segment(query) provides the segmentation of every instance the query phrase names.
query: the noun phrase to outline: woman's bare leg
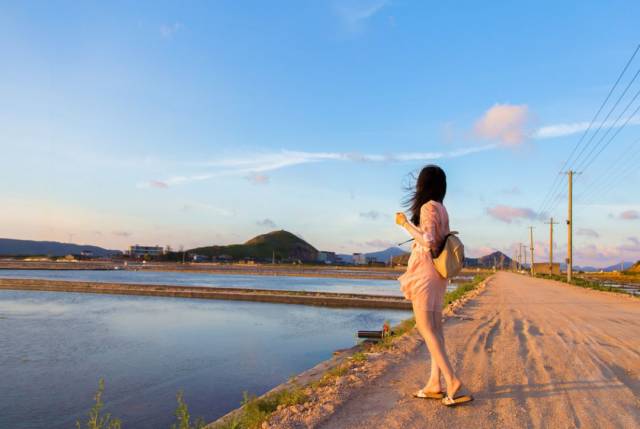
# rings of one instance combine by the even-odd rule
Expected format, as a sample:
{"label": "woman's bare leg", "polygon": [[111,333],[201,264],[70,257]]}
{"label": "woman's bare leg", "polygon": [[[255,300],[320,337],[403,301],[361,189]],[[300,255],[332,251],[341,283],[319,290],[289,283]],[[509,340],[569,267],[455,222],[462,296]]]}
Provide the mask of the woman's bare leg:
{"label": "woman's bare leg", "polygon": [[[440,382],[441,372],[436,360],[432,358],[431,361],[431,371],[428,383],[425,387],[425,390],[429,392],[438,392],[442,391],[442,387]],[[433,325],[442,345],[443,350],[447,351],[446,350],[444,339],[442,317],[441,313],[434,314]]]}
{"label": "woman's bare leg", "polygon": [[416,322],[416,327],[425,340],[427,346],[431,355],[432,363],[435,363],[444,377],[448,394],[452,395],[460,388],[461,382],[455,375],[444,348],[444,335],[438,330],[438,326],[441,325],[441,312],[414,311]]}

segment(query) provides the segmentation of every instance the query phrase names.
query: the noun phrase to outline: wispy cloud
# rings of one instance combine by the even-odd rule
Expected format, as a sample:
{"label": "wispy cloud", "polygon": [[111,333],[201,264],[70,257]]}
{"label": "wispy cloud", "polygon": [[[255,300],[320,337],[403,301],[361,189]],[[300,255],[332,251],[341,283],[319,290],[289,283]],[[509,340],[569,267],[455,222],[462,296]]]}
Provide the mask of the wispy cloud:
{"label": "wispy cloud", "polygon": [[[539,128],[532,134],[532,138],[539,139],[543,139],[561,137],[582,133],[587,130],[589,126],[589,122],[574,122],[572,123],[562,123],[543,126]],[[618,121],[611,120],[604,122],[597,122],[592,125],[592,130],[594,131],[600,127],[604,129],[621,127],[628,120],[627,125],[640,125],[640,116],[622,118]]]}
{"label": "wispy cloud", "polygon": [[268,183],[269,182],[269,178],[270,177],[265,174],[257,173],[252,173],[245,177],[252,183],[258,185],[263,185]]}
{"label": "wispy cloud", "polygon": [[268,218],[265,218],[265,219],[257,221],[256,224],[259,226],[271,228],[275,228],[277,227],[276,223],[272,220]]}
{"label": "wispy cloud", "polygon": [[131,232],[118,230],[116,231],[112,231],[113,235],[120,237],[129,237],[132,235]]}
{"label": "wispy cloud", "polygon": [[363,212],[359,213],[360,217],[373,220],[377,220],[381,215],[378,211],[374,210],[371,210],[367,212]]}
{"label": "wispy cloud", "polygon": [[581,236],[596,238],[599,238],[600,236],[595,230],[587,228],[579,228],[576,233],[576,235]]}
{"label": "wispy cloud", "polygon": [[501,189],[500,193],[507,195],[520,195],[521,193],[521,191],[519,187],[518,186],[514,186],[510,188]]}
{"label": "wispy cloud", "polygon": [[162,37],[166,39],[170,39],[183,27],[181,22],[175,22],[171,24],[164,24],[160,26],[160,33]]}
{"label": "wispy cloud", "polygon": [[628,210],[623,212],[619,214],[620,219],[627,220],[633,220],[640,219],[640,212],[636,210]]}
{"label": "wispy cloud", "polygon": [[182,207],[182,211],[187,212],[208,212],[213,213],[220,216],[229,217],[235,214],[230,210],[213,205],[208,203],[199,202],[195,202],[191,201],[193,202],[185,203]]}
{"label": "wispy cloud", "polygon": [[156,180],[152,180],[148,182],[149,186],[149,187],[159,189],[165,189],[169,187],[170,186],[166,183],[162,181]]}
{"label": "wispy cloud", "polygon": [[348,1],[342,0],[334,4],[334,11],[343,22],[348,30],[353,32],[362,30],[365,22],[374,16],[391,2],[388,0],[354,0]]}
{"label": "wispy cloud", "polygon": [[540,217],[535,211],[529,208],[525,208],[515,207],[504,205],[496,205],[496,206],[487,208],[486,211],[490,216],[500,221],[507,223],[511,223],[520,219],[539,219]]}
{"label": "wispy cloud", "polygon": [[432,161],[443,159],[461,157],[494,149],[499,146],[493,144],[477,146],[450,151],[420,152],[389,154],[364,154],[345,152],[308,152],[283,150],[279,152],[258,154],[252,157],[230,158],[195,163],[191,164],[196,167],[216,169],[214,171],[191,175],[172,176],[162,180],[156,179],[138,184],[138,188],[154,188],[156,183],[161,183],[167,186],[172,186],[230,176],[261,177],[267,172],[304,164],[324,162],[372,162],[379,163],[425,161]]}

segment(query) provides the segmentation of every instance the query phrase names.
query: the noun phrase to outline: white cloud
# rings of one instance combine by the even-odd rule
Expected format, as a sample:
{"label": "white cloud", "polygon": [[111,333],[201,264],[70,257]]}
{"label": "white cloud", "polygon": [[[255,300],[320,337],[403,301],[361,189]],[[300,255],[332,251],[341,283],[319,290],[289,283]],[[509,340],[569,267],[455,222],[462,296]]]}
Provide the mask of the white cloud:
{"label": "white cloud", "polygon": [[485,139],[495,141],[507,146],[513,146],[518,145],[524,142],[528,136],[527,127],[530,120],[528,105],[495,104],[475,123],[474,130],[474,134],[479,137]]}
{"label": "white cloud", "polygon": [[182,28],[182,23],[178,22],[175,22],[171,24],[165,24],[161,25],[160,29],[160,33],[163,38],[170,39]]}
{"label": "white cloud", "polygon": [[[544,126],[539,128],[532,134],[532,138],[539,139],[543,139],[567,136],[582,133],[587,130],[589,126],[589,122],[576,122],[574,123],[563,123]],[[592,125],[592,132],[601,127],[604,129],[621,127],[628,120],[627,125],[640,125],[640,116],[636,116],[629,118],[622,118],[618,121],[611,120],[604,122],[597,122]]]}
{"label": "white cloud", "polygon": [[163,180],[155,180],[139,183],[136,187],[143,188],[157,187],[156,182],[171,186],[229,176],[236,176],[255,177],[259,175],[266,177],[263,173],[289,167],[305,164],[331,161],[338,162],[399,162],[422,161],[434,161],[440,159],[455,158],[495,149],[498,145],[490,144],[482,146],[466,148],[445,152],[403,153],[382,155],[376,154],[362,154],[343,152],[308,152],[283,150],[279,152],[258,154],[248,157],[219,159],[207,162],[191,164],[202,167],[215,168],[215,171],[193,175],[173,176]]}
{"label": "white cloud", "polygon": [[335,3],[334,8],[335,12],[343,22],[348,30],[354,32],[362,30],[364,23],[379,12],[391,2],[388,0],[342,0]]}

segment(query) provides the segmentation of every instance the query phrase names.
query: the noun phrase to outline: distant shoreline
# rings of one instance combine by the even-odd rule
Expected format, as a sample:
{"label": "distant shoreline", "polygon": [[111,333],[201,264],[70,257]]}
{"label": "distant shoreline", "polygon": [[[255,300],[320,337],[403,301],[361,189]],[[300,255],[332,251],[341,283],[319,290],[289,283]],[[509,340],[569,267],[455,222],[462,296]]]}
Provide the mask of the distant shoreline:
{"label": "distant shoreline", "polygon": [[411,310],[411,302],[400,296],[323,292],[292,291],[248,288],[233,288],[145,284],[115,283],[38,279],[26,279],[0,278],[0,290],[40,291],[45,292],[61,292],[122,295],[155,296],[216,300],[249,301],[268,303],[307,305],[342,308],[393,309],[398,310]]}
{"label": "distant shoreline", "polygon": [[104,261],[50,262],[46,261],[0,261],[0,270],[6,269],[23,270],[115,270],[183,272],[210,274],[278,276],[313,277],[394,280],[405,271],[405,267],[380,267],[301,265],[231,264],[195,263],[152,262],[144,264],[137,262],[125,265],[121,262]]}

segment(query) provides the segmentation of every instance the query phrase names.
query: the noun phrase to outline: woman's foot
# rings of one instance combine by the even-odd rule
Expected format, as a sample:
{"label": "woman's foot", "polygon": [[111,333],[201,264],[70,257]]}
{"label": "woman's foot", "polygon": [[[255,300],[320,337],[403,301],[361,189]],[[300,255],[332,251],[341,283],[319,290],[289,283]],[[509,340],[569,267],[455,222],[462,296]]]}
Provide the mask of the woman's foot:
{"label": "woman's foot", "polygon": [[436,393],[440,393],[444,391],[444,390],[438,381],[438,383],[432,383],[430,382],[421,389],[423,392]]}
{"label": "woman's foot", "polygon": [[447,396],[451,398],[454,398],[462,386],[462,384],[460,380],[456,378],[452,381],[450,385],[447,386]]}
{"label": "woman's foot", "polygon": [[447,395],[442,401],[444,405],[449,406],[454,406],[469,402],[473,400],[473,396],[464,393],[462,384],[459,379],[455,379],[450,385],[447,391]]}

